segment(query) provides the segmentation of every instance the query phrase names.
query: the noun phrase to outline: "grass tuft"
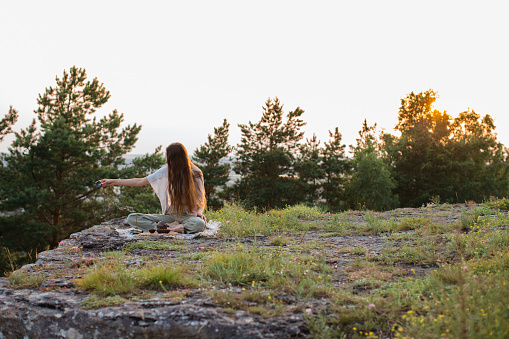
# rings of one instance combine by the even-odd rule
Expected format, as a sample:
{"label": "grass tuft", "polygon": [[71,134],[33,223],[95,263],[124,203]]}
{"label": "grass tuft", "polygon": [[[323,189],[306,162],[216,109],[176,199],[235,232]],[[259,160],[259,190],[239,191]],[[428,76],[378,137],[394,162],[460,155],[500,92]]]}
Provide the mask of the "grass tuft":
{"label": "grass tuft", "polygon": [[8,275],[9,287],[15,289],[26,289],[39,288],[46,279],[44,275],[38,273],[22,272],[15,271]]}
{"label": "grass tuft", "polygon": [[131,242],[124,245],[124,250],[130,252],[136,249],[161,250],[182,251],[186,247],[180,242],[156,241],[146,240],[142,240],[144,241]]}
{"label": "grass tuft", "polygon": [[82,300],[82,309],[94,309],[113,306],[118,306],[123,304],[129,300],[123,298],[119,296],[113,296],[103,297],[96,295],[92,295]]}
{"label": "grass tuft", "polygon": [[273,210],[259,213],[246,211],[242,206],[234,204],[228,204],[219,211],[212,211],[208,213],[209,219],[221,221],[222,225],[218,235],[224,238],[254,236],[258,234],[269,235],[279,232],[305,231],[316,228],[316,224],[313,220],[319,217],[323,213],[319,208],[302,205],[298,205],[285,208],[281,210]]}
{"label": "grass tuft", "polygon": [[147,265],[141,268],[127,268],[124,262],[112,259],[96,263],[90,271],[83,277],[76,281],[77,286],[95,293],[102,296],[137,294],[147,289],[154,290],[166,290],[181,287],[194,287],[198,285],[193,279],[185,274],[185,267],[181,266],[174,267],[165,265]]}

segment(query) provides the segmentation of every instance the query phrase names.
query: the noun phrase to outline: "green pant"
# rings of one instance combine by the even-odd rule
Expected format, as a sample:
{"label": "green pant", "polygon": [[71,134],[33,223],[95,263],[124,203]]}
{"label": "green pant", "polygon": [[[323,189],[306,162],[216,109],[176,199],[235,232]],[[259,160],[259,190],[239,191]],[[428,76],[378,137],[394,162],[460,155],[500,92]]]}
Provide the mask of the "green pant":
{"label": "green pant", "polygon": [[176,214],[165,215],[155,214],[151,214],[133,213],[128,216],[127,221],[131,226],[139,228],[145,231],[155,228],[158,222],[161,221],[168,223],[173,223],[171,222],[177,221],[182,224],[185,230],[185,233],[195,233],[203,231],[205,228],[205,223],[200,217],[196,217],[192,214],[188,214],[184,213],[180,218],[176,218]]}

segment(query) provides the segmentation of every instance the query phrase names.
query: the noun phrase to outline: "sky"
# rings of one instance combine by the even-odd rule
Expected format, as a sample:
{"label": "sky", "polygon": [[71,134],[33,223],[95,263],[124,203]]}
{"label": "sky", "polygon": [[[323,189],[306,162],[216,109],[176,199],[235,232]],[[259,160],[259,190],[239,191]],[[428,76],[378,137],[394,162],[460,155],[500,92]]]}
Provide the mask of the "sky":
{"label": "sky", "polygon": [[[117,1],[22,0],[0,2],[0,118],[13,106],[21,115],[13,130],[25,129],[35,116],[38,95],[73,66],[86,69],[89,79],[97,78],[111,94],[111,100],[96,113],[100,117],[116,109],[125,116],[125,125],[142,124],[139,140],[130,154],[143,154],[175,141],[183,142],[190,153],[207,141],[207,136],[226,118],[230,124],[230,144],[238,145],[241,136],[238,124],[259,121],[266,99],[278,97],[287,112],[299,107],[304,110],[305,138],[311,138],[314,132],[322,143],[329,139],[328,131],[338,126],[346,145],[354,144],[364,120],[394,134],[400,100],[409,94],[433,89],[440,94],[434,108],[446,111],[453,117],[470,108],[483,116],[488,113],[494,118],[499,141],[509,147],[509,106],[506,101],[509,94],[509,22],[507,1],[319,1],[238,1]],[[0,144],[0,152],[5,152],[12,141],[12,134]]]}

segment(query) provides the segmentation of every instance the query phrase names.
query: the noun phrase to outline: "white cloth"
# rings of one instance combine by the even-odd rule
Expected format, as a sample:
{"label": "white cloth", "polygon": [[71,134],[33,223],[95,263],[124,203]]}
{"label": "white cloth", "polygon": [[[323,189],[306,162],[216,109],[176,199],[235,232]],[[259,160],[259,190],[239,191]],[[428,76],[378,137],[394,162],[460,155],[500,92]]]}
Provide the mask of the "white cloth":
{"label": "white cloth", "polygon": [[219,228],[223,225],[218,221],[208,220],[207,225],[206,223],[206,228],[201,232],[190,234],[167,235],[164,235],[164,237],[169,237],[179,239],[191,239],[199,237],[212,238],[216,236],[218,232]]}
{"label": "white cloth", "polygon": [[[167,238],[186,239],[191,239],[199,237],[212,238],[216,236],[219,229],[222,225],[219,221],[208,220],[205,230],[201,232],[190,234],[167,235],[165,234],[157,236]],[[129,240],[132,239],[140,239],[139,233],[134,234],[133,232],[134,228],[126,229],[119,229],[115,229],[120,237],[123,237]]]}
{"label": "white cloth", "polygon": [[[166,165],[155,172],[146,177],[151,185],[160,201],[162,213],[166,215],[168,211],[171,204],[168,187],[169,184],[168,179],[168,170]],[[198,198],[203,202],[204,192],[204,184],[201,179],[195,178],[194,182],[196,187],[197,193]],[[193,171],[201,171],[196,167],[192,167]]]}

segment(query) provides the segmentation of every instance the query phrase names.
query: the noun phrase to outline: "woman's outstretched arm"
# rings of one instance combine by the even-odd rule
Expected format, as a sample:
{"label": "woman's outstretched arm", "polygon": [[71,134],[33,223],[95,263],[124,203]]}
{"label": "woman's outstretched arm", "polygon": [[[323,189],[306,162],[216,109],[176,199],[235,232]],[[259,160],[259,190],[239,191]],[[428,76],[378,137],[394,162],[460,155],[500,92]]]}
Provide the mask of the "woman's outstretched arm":
{"label": "woman's outstretched arm", "polygon": [[103,187],[114,186],[141,186],[145,185],[149,183],[148,179],[145,177],[146,178],[142,178],[120,179],[103,179],[99,180],[101,183]]}

